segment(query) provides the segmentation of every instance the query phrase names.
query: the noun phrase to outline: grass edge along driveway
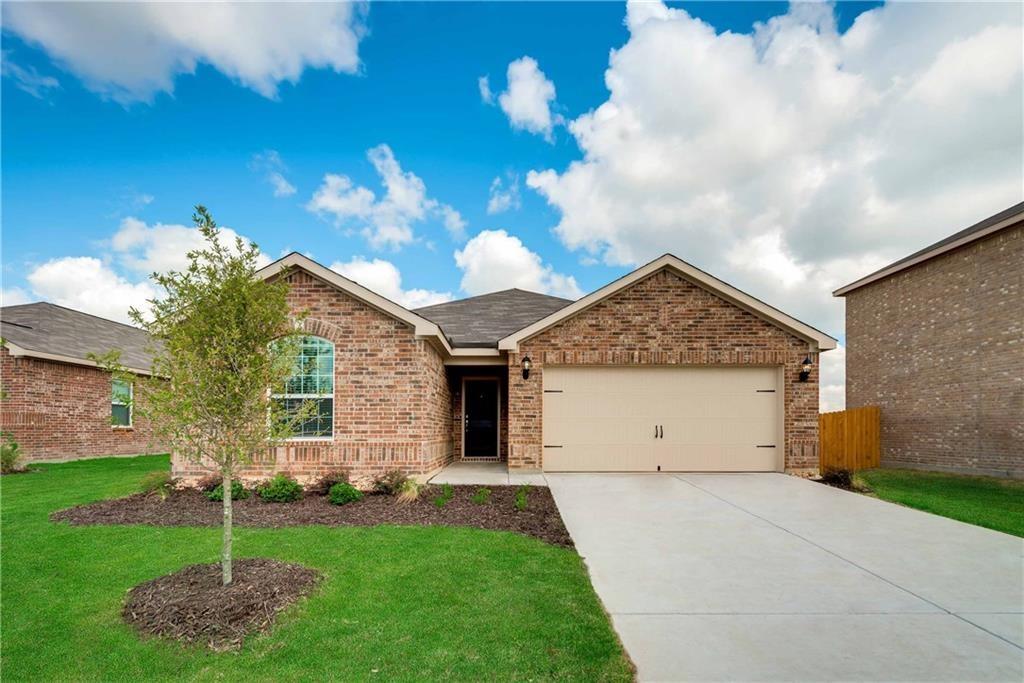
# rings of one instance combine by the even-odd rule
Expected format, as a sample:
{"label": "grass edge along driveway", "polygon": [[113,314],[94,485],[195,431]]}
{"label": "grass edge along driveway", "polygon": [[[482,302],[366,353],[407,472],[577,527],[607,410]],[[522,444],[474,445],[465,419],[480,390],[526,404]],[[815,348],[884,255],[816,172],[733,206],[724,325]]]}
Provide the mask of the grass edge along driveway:
{"label": "grass edge along driveway", "polygon": [[2,477],[2,666],[5,681],[40,680],[299,679],[388,680],[631,680],[633,671],[590,584],[582,559],[574,552],[511,533],[444,527],[411,527],[236,529],[236,557],[264,556],[304,564],[324,572],[325,580],[311,597],[283,613],[270,633],[250,638],[238,653],[219,653],[139,637],[119,618],[125,592],[136,584],[193,563],[217,561],[219,549],[219,528],[73,527],[48,521],[50,512],[76,504],[132,493],[146,472],[168,468],[167,456],[101,459],[35,466],[41,471]]}
{"label": "grass edge along driveway", "polygon": [[1024,537],[1024,481],[913,470],[887,469],[860,470],[856,475],[857,483],[870,489],[870,493],[878,498],[953,519],[1017,536]]}

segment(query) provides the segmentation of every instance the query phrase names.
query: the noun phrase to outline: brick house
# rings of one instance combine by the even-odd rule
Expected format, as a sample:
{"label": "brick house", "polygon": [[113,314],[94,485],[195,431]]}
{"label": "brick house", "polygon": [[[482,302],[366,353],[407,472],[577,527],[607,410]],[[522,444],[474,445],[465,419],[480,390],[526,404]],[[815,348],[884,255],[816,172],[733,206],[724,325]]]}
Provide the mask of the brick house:
{"label": "brick house", "polygon": [[846,299],[846,406],[878,405],[882,410],[882,465],[1003,476],[1024,477],[1024,235],[1024,203],[1017,204],[834,292]]}
{"label": "brick house", "polygon": [[[306,312],[301,370],[274,399],[284,401],[316,401],[320,409],[289,442],[261,454],[243,476],[257,478],[282,470],[303,478],[340,466],[362,476],[396,468],[425,475],[457,459],[499,460],[518,470],[581,471],[817,471],[818,353],[834,348],[836,340],[668,254],[575,302],[514,289],[410,311],[296,252],[260,270],[264,279],[287,277],[294,310]],[[203,471],[180,457],[172,458],[174,475],[190,480]]]}
{"label": "brick house", "polygon": [[0,308],[0,383],[3,393],[0,403],[0,429],[13,435],[26,461],[52,461],[101,456],[168,452],[155,441],[145,419],[134,414],[131,400],[134,384],[116,381],[89,358],[90,353],[102,354],[114,349],[122,350],[121,362],[138,374],[149,375],[148,334],[136,328],[45,302]]}

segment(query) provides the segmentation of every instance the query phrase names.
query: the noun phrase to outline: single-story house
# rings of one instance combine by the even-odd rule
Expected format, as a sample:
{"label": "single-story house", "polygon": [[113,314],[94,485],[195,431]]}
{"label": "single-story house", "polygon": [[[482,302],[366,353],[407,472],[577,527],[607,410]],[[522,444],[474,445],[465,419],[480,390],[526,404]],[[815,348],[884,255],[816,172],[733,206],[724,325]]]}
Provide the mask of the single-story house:
{"label": "single-story house", "polygon": [[[338,466],[364,476],[395,468],[415,474],[428,474],[457,459],[504,460],[510,469],[560,471],[816,471],[818,466],[818,353],[834,348],[837,340],[668,254],[576,301],[513,289],[410,311],[300,254],[293,253],[258,271],[264,280],[287,276],[293,310],[305,311],[302,374],[291,379],[279,401],[317,400],[320,410],[291,441],[261,455],[243,476],[260,477],[279,470],[304,478]],[[174,474],[187,479],[202,475],[201,468],[177,456],[172,459]]]}
{"label": "single-story house", "polygon": [[121,362],[137,374],[148,375],[151,362],[149,352],[150,338],[146,332],[134,327],[49,303],[41,302],[3,307],[0,311],[0,337],[3,341],[0,351],[0,430],[11,433],[26,461],[68,460],[86,457],[168,452],[153,437],[149,424],[132,408],[133,383],[117,380],[90,359],[90,354],[103,354],[113,349],[122,350]]}
{"label": "single-story house", "polygon": [[882,465],[887,466],[1024,477],[1024,203],[1017,204],[833,292],[846,299],[846,407],[881,406]]}

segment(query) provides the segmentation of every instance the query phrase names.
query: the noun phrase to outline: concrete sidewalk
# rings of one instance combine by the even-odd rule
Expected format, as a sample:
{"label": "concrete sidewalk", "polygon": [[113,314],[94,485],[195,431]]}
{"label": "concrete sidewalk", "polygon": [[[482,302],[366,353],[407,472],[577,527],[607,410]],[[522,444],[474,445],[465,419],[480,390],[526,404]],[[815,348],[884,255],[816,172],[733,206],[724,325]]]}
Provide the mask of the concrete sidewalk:
{"label": "concrete sidewalk", "polygon": [[589,568],[592,580],[643,680],[877,680],[1020,681],[1024,675],[1024,625],[1022,539],[780,474],[547,474],[547,479],[567,526]]}
{"label": "concrete sidewalk", "polygon": [[510,473],[505,462],[475,462],[462,460],[453,462],[429,479],[429,483],[438,484],[494,486],[527,484],[533,486],[548,486],[544,473]]}

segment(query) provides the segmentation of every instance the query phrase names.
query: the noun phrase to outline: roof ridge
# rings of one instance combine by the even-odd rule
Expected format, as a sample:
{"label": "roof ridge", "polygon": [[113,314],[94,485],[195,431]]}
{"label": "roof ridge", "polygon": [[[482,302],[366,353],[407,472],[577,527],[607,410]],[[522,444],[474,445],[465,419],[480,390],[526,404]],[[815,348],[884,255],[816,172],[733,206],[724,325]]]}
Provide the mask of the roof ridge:
{"label": "roof ridge", "polygon": [[425,310],[437,307],[466,302],[509,292],[519,292],[551,299],[555,299],[572,303],[573,300],[549,294],[523,289],[516,287],[512,287],[467,297],[428,305],[411,310],[416,311]]}

